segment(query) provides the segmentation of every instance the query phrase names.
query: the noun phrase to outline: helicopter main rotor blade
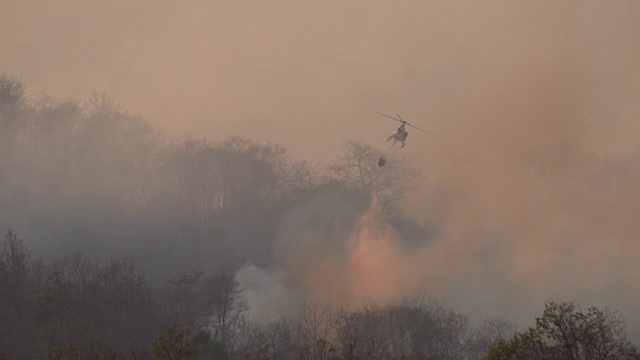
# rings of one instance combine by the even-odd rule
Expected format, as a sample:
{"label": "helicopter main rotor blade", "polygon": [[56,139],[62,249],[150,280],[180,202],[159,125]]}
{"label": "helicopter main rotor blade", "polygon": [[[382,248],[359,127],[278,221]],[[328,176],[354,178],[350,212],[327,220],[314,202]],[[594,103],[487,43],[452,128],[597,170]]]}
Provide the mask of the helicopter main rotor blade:
{"label": "helicopter main rotor blade", "polygon": [[396,116],[397,114],[398,118],[393,117],[379,112],[377,113],[379,114],[394,120],[410,126],[417,129],[434,136],[438,137],[440,136],[436,134],[425,130],[411,124],[403,120],[400,115],[396,113]]}
{"label": "helicopter main rotor blade", "polygon": [[413,125],[409,123],[404,122],[407,124],[405,125],[408,125],[412,127],[422,131],[426,133],[430,134],[434,136],[439,137],[437,134],[430,132]]}
{"label": "helicopter main rotor blade", "polygon": [[388,115],[378,112],[378,114],[382,115],[389,118],[399,122],[403,122],[403,120],[398,119]]}

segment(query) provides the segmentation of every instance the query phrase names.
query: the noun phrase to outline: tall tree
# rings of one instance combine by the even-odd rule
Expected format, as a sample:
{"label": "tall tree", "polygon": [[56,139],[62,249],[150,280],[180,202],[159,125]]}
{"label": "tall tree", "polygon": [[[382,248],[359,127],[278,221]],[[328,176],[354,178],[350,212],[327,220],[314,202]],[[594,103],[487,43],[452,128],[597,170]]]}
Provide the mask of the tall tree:
{"label": "tall tree", "polygon": [[234,275],[228,272],[221,271],[210,278],[207,283],[207,289],[209,301],[209,326],[211,327],[214,339],[220,341],[224,346],[230,341],[232,341],[237,329],[244,319],[244,313],[249,309],[243,294],[243,290],[239,283],[235,280]]}
{"label": "tall tree", "polygon": [[0,125],[7,126],[13,125],[14,122],[17,121],[16,116],[28,108],[28,99],[26,93],[25,84],[19,79],[3,75],[0,75]]}
{"label": "tall tree", "polygon": [[570,302],[556,303],[552,302],[545,305],[544,315],[536,319],[536,325],[523,332],[518,332],[509,340],[500,341],[491,348],[486,358],[488,360],[573,360],[640,359],[640,353],[637,347],[633,346],[626,337],[625,324],[621,316],[617,313],[606,308],[602,310],[595,307],[590,307],[585,311],[577,304]]}

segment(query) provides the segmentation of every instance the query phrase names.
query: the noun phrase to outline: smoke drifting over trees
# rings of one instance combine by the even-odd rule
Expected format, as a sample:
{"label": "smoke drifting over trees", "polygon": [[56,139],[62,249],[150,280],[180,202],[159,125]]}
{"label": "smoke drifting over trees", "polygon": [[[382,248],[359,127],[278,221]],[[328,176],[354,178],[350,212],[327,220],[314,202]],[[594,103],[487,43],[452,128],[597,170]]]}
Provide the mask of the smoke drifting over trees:
{"label": "smoke drifting over trees", "polygon": [[[360,335],[366,326],[332,326],[334,338],[303,337],[316,343],[301,345],[301,309],[315,296],[318,322],[344,306],[352,310],[337,318],[371,323],[394,318],[423,335],[422,324],[406,321],[405,313],[430,313],[398,299],[421,291],[478,320],[501,316],[520,328],[529,326],[551,298],[619,309],[635,341],[640,331],[638,274],[640,190],[639,180],[640,3],[636,1],[502,1],[494,2],[428,1],[306,2],[302,1],[91,2],[35,0],[0,4],[1,81],[0,134],[0,229],[24,241],[25,252],[3,270],[3,284],[23,284],[15,293],[2,290],[3,308],[33,311],[21,321],[14,311],[2,312],[20,331],[1,330],[0,342],[22,344],[33,336],[61,341],[66,334],[92,334],[80,324],[100,324],[115,332],[128,317],[132,323],[130,338],[163,353],[183,344],[183,354],[228,350],[235,355],[278,348],[278,354],[322,354],[326,350],[362,355],[362,339],[355,346],[334,334]],[[212,286],[216,275],[237,281],[244,310],[233,328],[245,335],[227,337],[233,346],[220,346],[220,332],[192,333],[213,323]],[[425,139],[412,130],[405,150],[407,168],[393,158],[381,169],[375,166],[379,149],[392,125],[376,113],[399,113],[412,123],[442,136]],[[131,305],[116,295],[116,307],[94,299],[110,292],[136,295]],[[411,354],[431,353],[406,341],[395,341],[392,349],[416,349]],[[136,320],[129,313],[154,302],[154,312]],[[391,336],[396,329],[390,326],[371,336]],[[394,351],[369,345],[367,351],[389,354]],[[374,297],[379,303],[366,307],[362,296]],[[120,347],[132,346],[123,339],[110,339]],[[489,334],[483,348],[499,338]],[[175,136],[185,130],[198,136]],[[482,333],[509,335],[496,329]],[[333,311],[323,310],[330,299]],[[40,323],[40,332],[27,331]],[[264,328],[255,324],[275,320]],[[402,310],[390,309],[400,301]]]}
{"label": "smoke drifting over trees", "polygon": [[[336,164],[325,170],[291,158],[283,147],[235,137],[216,145],[194,137],[178,141],[164,136],[140,117],[129,114],[104,94],[94,94],[84,103],[29,96],[22,81],[4,75],[0,79],[0,115],[2,157],[1,226],[9,229],[0,252],[0,310],[4,315],[0,352],[6,357],[75,356],[87,352],[124,352],[140,357],[151,351],[158,356],[178,351],[184,355],[244,357],[265,352],[276,358],[385,357],[412,353],[414,357],[443,354],[452,359],[469,352],[481,356],[490,344],[480,340],[468,318],[433,302],[396,302],[416,287],[400,285],[399,280],[412,277],[403,264],[402,250],[430,242],[427,230],[409,232],[404,241],[390,222],[412,223],[393,206],[403,195],[409,179],[399,166],[380,169],[373,166],[380,153],[369,145],[348,142]],[[379,339],[364,331],[372,324],[380,328]],[[390,333],[395,339],[393,344],[379,344]],[[361,306],[364,298],[374,299]]]}
{"label": "smoke drifting over trees", "polygon": [[[442,260],[432,258],[443,250],[434,234],[443,230],[434,222],[429,229],[405,214],[396,203],[412,190],[412,175],[401,158],[391,159],[387,167],[375,167],[380,151],[371,146],[348,141],[333,165],[323,168],[292,158],[282,146],[233,137],[217,144],[191,137],[175,140],[137,116],[129,113],[104,94],[93,93],[86,102],[29,96],[24,82],[8,76],[0,77],[1,176],[0,226],[18,230],[26,244],[10,229],[3,244],[1,265],[4,309],[8,311],[2,352],[9,355],[38,356],[44,352],[86,351],[96,344],[128,351],[154,343],[157,352],[180,343],[180,333],[161,333],[170,324],[179,325],[194,353],[234,355],[269,351],[281,358],[320,358],[335,354],[383,358],[402,354],[416,356],[438,355],[453,359],[482,357],[492,345],[511,336],[513,328],[501,319],[474,326],[468,317],[433,303],[397,302],[408,295],[429,290],[433,268],[442,268]],[[400,329],[414,329],[416,338],[404,338]],[[39,341],[50,345],[36,349],[31,345]],[[74,340],[72,348],[54,347]],[[95,330],[87,336],[87,325]]]}

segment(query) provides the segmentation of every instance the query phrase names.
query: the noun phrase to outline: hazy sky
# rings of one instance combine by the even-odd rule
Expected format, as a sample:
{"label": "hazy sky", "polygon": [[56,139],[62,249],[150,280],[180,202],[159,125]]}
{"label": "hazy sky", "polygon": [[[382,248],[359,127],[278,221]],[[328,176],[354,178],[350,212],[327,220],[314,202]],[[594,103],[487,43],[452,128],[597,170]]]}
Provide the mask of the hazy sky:
{"label": "hazy sky", "polygon": [[408,207],[420,221],[440,229],[436,245],[405,261],[402,274],[415,273],[413,282],[432,289],[468,310],[508,310],[515,316],[539,313],[543,302],[555,298],[573,298],[588,303],[606,304],[625,311],[630,320],[640,325],[640,314],[629,315],[640,301],[639,262],[640,161],[640,1],[66,1],[0,1],[0,72],[23,79],[32,95],[45,92],[57,98],[87,99],[92,91],[105,92],[131,112],[139,113],[171,134],[190,133],[216,142],[234,134],[260,141],[272,141],[286,146],[296,158],[323,162],[332,159],[348,139],[380,146],[396,125],[375,112],[398,113],[413,124],[441,135],[437,138],[411,130],[405,152],[423,172]]}
{"label": "hazy sky", "polygon": [[[358,140],[380,145],[394,125],[375,112],[399,113],[417,125],[444,135],[439,141],[417,133],[410,134],[414,154],[421,143],[420,151],[439,152],[445,147],[487,142],[478,131],[507,136],[519,130],[518,119],[480,119],[478,112],[488,113],[505,104],[502,94],[526,97],[535,85],[543,91],[558,91],[553,76],[574,77],[581,82],[565,85],[567,91],[579,90],[574,99],[587,105],[583,121],[592,126],[606,147],[630,147],[639,133],[637,128],[629,130],[629,120],[637,110],[638,70],[640,7],[637,2],[491,1],[17,1],[2,0],[0,10],[0,70],[25,81],[34,96],[42,91],[58,98],[86,99],[92,91],[105,92],[130,111],[139,113],[158,126],[178,135],[187,132],[217,141],[233,134],[282,143],[300,158],[333,157],[343,140]],[[554,133],[553,120],[540,119],[544,131]],[[533,110],[520,108],[509,116]]]}

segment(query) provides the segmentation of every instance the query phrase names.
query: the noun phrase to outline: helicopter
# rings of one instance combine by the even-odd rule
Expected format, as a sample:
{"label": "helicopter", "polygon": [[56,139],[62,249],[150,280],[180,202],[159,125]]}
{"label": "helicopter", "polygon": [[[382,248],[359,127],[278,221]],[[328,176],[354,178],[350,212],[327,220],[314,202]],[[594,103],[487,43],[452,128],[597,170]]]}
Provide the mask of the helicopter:
{"label": "helicopter", "polygon": [[400,115],[396,113],[397,118],[378,112],[379,114],[399,122],[401,123],[393,134],[388,137],[387,141],[393,140],[393,146],[397,142],[401,142],[401,149],[406,145],[405,142],[408,135],[408,131],[405,126],[407,125],[432,135],[437,136],[436,134],[430,132],[413,125],[409,123],[402,119]]}

